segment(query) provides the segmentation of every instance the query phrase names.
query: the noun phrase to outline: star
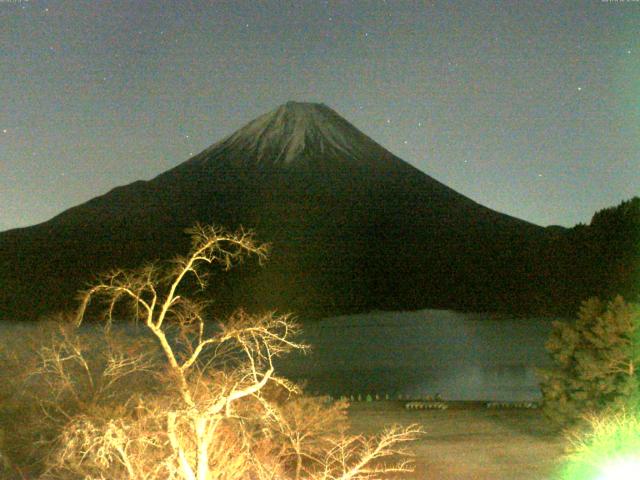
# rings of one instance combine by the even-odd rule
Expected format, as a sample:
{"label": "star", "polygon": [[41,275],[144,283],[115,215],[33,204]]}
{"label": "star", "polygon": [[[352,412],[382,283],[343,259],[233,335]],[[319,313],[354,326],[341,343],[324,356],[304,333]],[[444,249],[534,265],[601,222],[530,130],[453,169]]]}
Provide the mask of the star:
{"label": "star", "polygon": [[2,130],[3,133],[7,133],[8,132],[8,128],[7,130],[6,128]]}
{"label": "star", "polygon": [[418,122],[418,126],[421,127],[422,126],[422,122]]}
{"label": "star", "polygon": [[578,91],[582,91],[582,87],[577,87],[577,89]]}

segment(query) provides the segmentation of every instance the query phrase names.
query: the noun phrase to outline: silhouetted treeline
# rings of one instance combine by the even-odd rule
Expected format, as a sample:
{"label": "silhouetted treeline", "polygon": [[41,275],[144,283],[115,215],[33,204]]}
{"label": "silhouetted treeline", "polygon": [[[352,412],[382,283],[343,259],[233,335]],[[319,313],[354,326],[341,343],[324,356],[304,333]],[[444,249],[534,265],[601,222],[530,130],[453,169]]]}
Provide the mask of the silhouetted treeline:
{"label": "silhouetted treeline", "polygon": [[547,289],[551,310],[561,313],[574,315],[581,301],[594,296],[607,300],[619,295],[631,302],[640,299],[640,197],[634,197],[614,207],[603,209],[594,214],[589,225],[579,224],[568,230],[555,232],[550,242],[548,255],[543,265],[544,276],[548,279]]}

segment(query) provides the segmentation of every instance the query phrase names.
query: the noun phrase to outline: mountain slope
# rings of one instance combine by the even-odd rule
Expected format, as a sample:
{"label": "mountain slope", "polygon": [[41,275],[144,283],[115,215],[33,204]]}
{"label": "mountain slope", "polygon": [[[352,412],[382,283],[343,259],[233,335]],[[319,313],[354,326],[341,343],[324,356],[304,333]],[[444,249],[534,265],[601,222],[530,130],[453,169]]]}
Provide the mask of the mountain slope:
{"label": "mountain slope", "polygon": [[312,315],[386,309],[409,309],[431,307],[483,310],[531,311],[535,309],[544,284],[534,267],[549,236],[545,229],[483,207],[400,160],[324,105],[290,102],[257,119],[183,163],[149,181],[133,182],[64,212],[44,224],[0,233],[0,316],[6,318],[28,318],[72,305],[73,294],[94,274],[116,266],[127,267],[188,251],[188,240],[182,231],[197,221],[235,228],[241,225],[255,229],[259,238],[274,245],[270,261],[264,269],[251,264],[217,279],[217,308],[227,310],[242,305],[252,308],[274,308]]}

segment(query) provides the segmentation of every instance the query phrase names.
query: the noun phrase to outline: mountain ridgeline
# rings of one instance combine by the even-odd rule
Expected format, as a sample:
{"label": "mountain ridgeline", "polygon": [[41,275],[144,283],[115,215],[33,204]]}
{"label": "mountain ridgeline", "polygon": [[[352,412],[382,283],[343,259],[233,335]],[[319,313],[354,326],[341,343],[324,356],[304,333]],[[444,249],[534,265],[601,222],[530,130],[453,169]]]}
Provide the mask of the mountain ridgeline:
{"label": "mountain ridgeline", "polygon": [[[579,226],[573,229],[545,228],[493,211],[460,194],[399,159],[325,105],[290,102],[258,118],[187,161],[149,181],[133,182],[68,210],[42,224],[0,233],[0,319],[32,319],[51,312],[74,307],[74,295],[98,273],[117,267],[129,268],[187,253],[190,241],[183,230],[197,222],[254,229],[259,239],[272,245],[269,261],[263,268],[250,261],[230,273],[214,274],[210,286],[215,309],[223,313],[241,306],[250,310],[274,309],[294,312],[303,317],[381,310],[436,308],[530,314],[571,312],[586,295],[609,294],[612,287],[637,296],[638,265],[639,199],[634,199],[604,216],[625,219],[611,232],[592,238],[597,226]],[[620,240],[609,245],[607,234]],[[603,258],[615,262],[613,271]]]}

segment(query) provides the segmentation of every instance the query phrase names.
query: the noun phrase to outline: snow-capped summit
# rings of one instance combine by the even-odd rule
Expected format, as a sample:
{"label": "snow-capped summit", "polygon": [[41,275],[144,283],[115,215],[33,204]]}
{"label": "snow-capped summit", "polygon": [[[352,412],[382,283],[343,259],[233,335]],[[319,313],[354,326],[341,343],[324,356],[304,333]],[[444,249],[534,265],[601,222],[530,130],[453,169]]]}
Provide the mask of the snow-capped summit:
{"label": "snow-capped summit", "polygon": [[199,162],[214,162],[221,156],[237,165],[255,165],[263,167],[327,167],[330,163],[347,164],[354,166],[382,167],[384,163],[398,164],[390,153],[347,121],[325,104],[289,101],[270,112],[260,116],[223,140],[213,145],[197,156]]}

